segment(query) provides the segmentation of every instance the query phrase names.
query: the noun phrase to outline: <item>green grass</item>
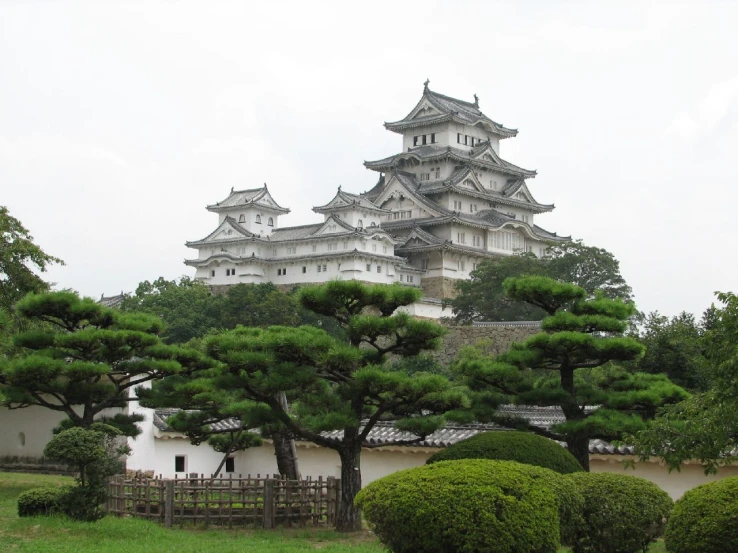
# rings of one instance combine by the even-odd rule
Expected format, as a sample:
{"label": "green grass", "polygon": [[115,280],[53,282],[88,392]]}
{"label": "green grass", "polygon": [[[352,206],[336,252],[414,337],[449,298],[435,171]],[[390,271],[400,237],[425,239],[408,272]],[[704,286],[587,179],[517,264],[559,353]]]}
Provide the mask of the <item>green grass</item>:
{"label": "green grass", "polygon": [[0,550],[4,553],[99,553],[203,553],[207,552],[230,553],[298,553],[312,550],[329,553],[349,552],[354,553],[377,553],[385,550],[369,532],[349,537],[327,529],[264,530],[199,530],[165,529],[159,524],[138,519],[107,517],[96,523],[79,523],[60,517],[17,518],[16,496],[21,492],[35,486],[69,483],[72,479],[64,477],[10,473],[0,473]]}
{"label": "green grass", "polygon": [[[348,536],[329,530],[316,528],[288,530],[229,530],[165,529],[159,524],[138,519],[107,517],[96,523],[79,523],[60,517],[18,518],[16,500],[19,493],[32,487],[70,483],[72,479],[67,477],[0,472],[0,550],[4,553],[188,553],[294,553],[310,551],[325,553],[377,553],[386,551],[369,532]],[[652,547],[648,553],[666,553],[661,541]],[[568,553],[568,549],[561,549],[559,553]]]}

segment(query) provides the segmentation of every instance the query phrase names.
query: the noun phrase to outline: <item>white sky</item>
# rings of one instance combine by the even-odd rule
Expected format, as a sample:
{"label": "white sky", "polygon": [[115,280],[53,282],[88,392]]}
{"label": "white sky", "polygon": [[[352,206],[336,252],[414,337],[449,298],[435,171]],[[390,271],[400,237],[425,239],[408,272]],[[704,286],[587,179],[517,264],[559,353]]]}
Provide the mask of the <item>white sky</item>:
{"label": "white sky", "polygon": [[502,157],[540,174],[528,184],[541,203],[556,202],[557,210],[538,219],[540,226],[614,252],[642,310],[702,312],[713,300],[713,291],[736,291],[738,229],[734,213],[738,192],[738,2],[451,2],[262,2],[6,1],[0,1],[0,202],[29,229],[40,246],[68,263],[49,272],[48,279],[91,296],[134,290],[139,281],[194,273],[181,262],[195,255],[183,242],[202,238],[214,229],[218,218],[203,207],[226,197],[231,188],[253,188],[267,182],[276,200],[293,211],[281,224],[296,225],[321,220],[309,208],[329,201],[338,185],[354,193],[370,189],[378,176],[361,163],[399,152],[402,138],[383,129],[382,122],[403,118],[421,97],[423,80],[430,77],[432,90],[468,100],[477,92],[484,113],[521,133],[502,143]]}

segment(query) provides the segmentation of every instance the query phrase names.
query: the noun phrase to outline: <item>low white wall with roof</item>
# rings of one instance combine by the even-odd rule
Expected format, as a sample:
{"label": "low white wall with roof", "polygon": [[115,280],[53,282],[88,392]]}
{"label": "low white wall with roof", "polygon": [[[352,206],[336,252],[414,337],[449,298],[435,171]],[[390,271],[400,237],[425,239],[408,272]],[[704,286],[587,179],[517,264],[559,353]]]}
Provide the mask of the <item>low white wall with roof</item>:
{"label": "low white wall with roof", "polygon": [[656,459],[646,462],[636,462],[635,468],[625,468],[624,460],[635,460],[635,458],[615,455],[591,455],[590,460],[590,472],[602,472],[623,474],[640,477],[653,482],[669,494],[674,500],[678,499],[687,491],[697,486],[721,479],[738,475],[738,466],[722,467],[715,475],[705,475],[702,466],[698,464],[682,464],[679,471],[669,471],[667,466]]}

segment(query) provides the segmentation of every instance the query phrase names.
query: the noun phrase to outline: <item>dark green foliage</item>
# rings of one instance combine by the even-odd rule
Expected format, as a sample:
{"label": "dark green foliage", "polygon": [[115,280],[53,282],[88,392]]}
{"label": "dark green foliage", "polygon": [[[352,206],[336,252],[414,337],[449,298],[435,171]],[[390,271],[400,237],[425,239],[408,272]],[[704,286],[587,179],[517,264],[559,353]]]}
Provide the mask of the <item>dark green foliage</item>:
{"label": "dark green foliage", "polygon": [[708,387],[707,360],[705,353],[706,345],[703,339],[703,327],[695,321],[694,315],[684,312],[671,318],[652,312],[646,317],[638,339],[646,348],[644,356],[634,363],[634,370],[655,374],[664,373],[675,383],[692,391],[704,391]]}
{"label": "dark green foliage", "polygon": [[520,463],[538,466],[550,469],[562,474],[577,472],[583,470],[574,457],[564,448],[552,440],[528,433],[512,431],[498,431],[479,434],[448,447],[432,455],[428,460],[428,464],[440,461],[467,459],[486,459],[515,461]]}
{"label": "dark green foliage", "polygon": [[[162,382],[149,392],[142,391],[142,403],[147,406],[179,406],[203,410],[211,416],[237,416],[245,425],[277,423],[293,435],[336,451],[341,459],[342,499],[337,521],[340,530],[358,530],[361,518],[353,506],[354,496],[361,487],[360,460],[362,445],[371,429],[381,420],[396,421],[397,426],[414,436],[399,443],[417,443],[444,424],[441,415],[468,404],[464,392],[441,375],[418,372],[411,374],[389,363],[389,354],[401,358],[412,357],[438,346],[445,331],[440,325],[415,319],[404,313],[393,314],[397,307],[416,301],[420,293],[416,289],[399,286],[370,286],[354,281],[334,281],[322,286],[305,286],[298,294],[304,306],[341,324],[348,340],[338,339],[316,326],[253,328],[241,327],[209,337],[205,342],[206,352],[220,364],[195,380]],[[342,439],[327,439],[321,432],[341,429]]]}
{"label": "dark green foliage", "polygon": [[738,551],[738,477],[732,477],[699,486],[688,491],[674,505],[664,537],[668,553],[721,553]]}
{"label": "dark green foliage", "polygon": [[565,477],[577,488],[584,498],[583,521],[576,531],[573,542],[573,553],[647,553],[649,545],[663,534],[673,503],[670,497],[654,483],[638,477],[609,473],[575,473]]}
{"label": "dark green foliage", "polygon": [[643,460],[653,455],[661,457],[671,469],[678,469],[682,462],[691,459],[700,459],[707,473],[716,471],[719,466],[735,462],[735,457],[727,453],[738,447],[738,435],[735,430],[738,426],[738,353],[735,347],[738,342],[738,296],[731,293],[718,293],[717,297],[723,304],[721,308],[710,308],[703,319],[705,330],[703,337],[704,349],[707,361],[705,373],[711,388],[675,405],[669,405],[660,410],[657,418],[647,428],[627,438],[635,444]]}
{"label": "dark green foliage", "polygon": [[237,284],[229,287],[225,294],[213,295],[209,287],[199,281],[185,276],[178,280],[167,280],[161,277],[153,282],[145,281],[139,284],[135,293],[124,300],[120,307],[123,312],[140,312],[152,314],[161,319],[165,325],[163,336],[168,343],[184,343],[203,337],[213,330],[232,329],[239,325],[258,327],[266,327],[274,325],[293,326],[308,324],[324,327],[328,332],[337,332],[337,326],[330,320],[307,311],[300,305],[295,292],[284,293],[271,283],[255,284]]}
{"label": "dark green foliage", "polygon": [[543,276],[562,282],[569,282],[583,288],[590,297],[598,290],[610,299],[630,300],[633,292],[620,274],[619,263],[612,254],[603,249],[584,245],[580,240],[552,245],[546,249],[545,255],[541,258],[526,252],[491,260],[484,261],[472,272],[470,280],[459,280],[456,285],[459,292],[456,298],[450,301],[457,321],[465,324],[478,320],[492,321],[541,320],[547,313],[537,306],[506,294],[503,284],[508,277]]}
{"label": "dark green foliage", "polygon": [[[538,276],[506,280],[504,287],[510,296],[534,305],[550,315],[542,321],[542,332],[511,346],[510,351],[491,359],[476,348],[463,349],[452,368],[461,375],[475,392],[474,414],[477,420],[489,420],[510,428],[525,430],[566,442],[568,450],[585,470],[589,469],[588,442],[594,438],[613,440],[645,428],[644,420],[653,417],[660,406],[685,399],[689,395],[662,375],[634,374],[616,366],[612,362],[635,360],[642,354],[643,346],[635,339],[623,336],[628,318],[635,312],[634,306],[621,300],[608,299],[598,292],[591,297],[583,288]],[[567,421],[548,429],[530,425],[526,420],[498,416],[497,407],[504,403],[560,407]]]}
{"label": "dark green foliage", "polygon": [[10,314],[15,303],[28,293],[32,292],[39,293],[48,290],[48,284],[41,279],[34,271],[45,272],[48,266],[54,264],[64,264],[62,260],[49,255],[33,242],[33,238],[21,222],[10,215],[8,209],[4,206],[0,206],[0,276],[0,309]]}
{"label": "dark green foliage", "polygon": [[70,488],[59,500],[60,510],[75,520],[92,521],[100,519],[104,514],[103,505],[107,495],[107,483],[110,477],[126,469],[122,458],[130,452],[128,446],[120,444],[121,433],[113,427],[97,423],[90,429],[75,427],[61,432],[54,436],[44,449],[44,456],[53,460],[61,461],[77,471],[77,486]]}
{"label": "dark green foliage", "polygon": [[530,474],[541,469],[507,461],[468,460],[443,462],[398,472],[371,483],[358,494],[356,501],[382,543],[395,553],[470,553],[488,551],[499,553],[556,553],[559,539],[559,529],[556,499],[552,490]]}
{"label": "dark green foliage", "polygon": [[15,335],[14,342],[21,353],[15,358],[0,365],[0,380],[7,405],[15,409],[35,405],[64,413],[70,419],[62,423],[61,428],[72,426],[89,428],[96,422],[104,422],[117,428],[126,435],[135,436],[139,431],[135,423],[141,420],[138,415],[119,414],[112,417],[101,416],[105,409],[124,408],[128,402],[135,399],[130,392],[133,387],[170,375],[184,374],[209,367],[213,364],[197,351],[164,345],[158,336],[163,326],[155,316],[136,313],[124,313],[101,306],[89,298],[81,298],[73,292],[51,292],[37,295],[31,293],[16,305],[17,312],[22,319],[42,323],[40,327]]}
{"label": "dark green foliage", "polygon": [[69,491],[71,487],[65,486],[63,487],[59,486],[53,487],[49,486],[29,489],[23,492],[18,495],[18,517],[41,516],[47,516],[61,512],[61,504],[64,497]]}

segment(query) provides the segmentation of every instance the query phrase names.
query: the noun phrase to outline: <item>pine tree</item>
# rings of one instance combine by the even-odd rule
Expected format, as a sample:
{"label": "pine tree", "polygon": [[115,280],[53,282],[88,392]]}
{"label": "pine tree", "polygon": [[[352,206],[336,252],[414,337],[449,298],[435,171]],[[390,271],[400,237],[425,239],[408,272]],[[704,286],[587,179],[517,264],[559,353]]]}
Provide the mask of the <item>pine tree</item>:
{"label": "pine tree", "polygon": [[[418,443],[442,425],[444,413],[466,405],[466,396],[443,376],[418,372],[411,375],[391,363],[389,357],[406,358],[437,347],[446,330],[434,323],[415,319],[404,313],[395,313],[397,308],[417,301],[421,294],[419,290],[403,286],[367,285],[354,281],[334,281],[325,285],[303,287],[299,296],[303,306],[321,315],[331,317],[345,327],[348,340],[340,340],[315,327],[305,326],[295,328],[276,326],[266,329],[241,327],[209,338],[206,342],[206,352],[222,364],[197,383],[189,383],[190,389],[208,390],[207,394],[228,393],[230,404],[255,402],[262,406],[294,436],[336,451],[341,461],[341,498],[336,527],[343,532],[361,529],[361,516],[353,501],[361,486],[360,462],[362,447],[378,447],[365,442],[369,433],[379,421],[393,420],[398,428],[412,435],[396,444]],[[146,401],[148,405],[167,403],[167,397],[157,397],[157,386]],[[327,437],[325,431],[342,431],[341,438]],[[279,398],[281,391],[285,393],[292,408]],[[251,410],[249,416],[258,417]]]}
{"label": "pine tree", "polygon": [[[164,345],[158,337],[163,325],[156,317],[139,314],[123,314],[116,310],[107,308],[71,292],[51,292],[28,295],[16,305],[17,314],[25,320],[46,323],[37,329],[17,334],[13,339],[23,353],[0,364],[0,381],[5,403],[11,409],[38,405],[67,415],[60,428],[80,427],[89,429],[95,422],[104,422],[118,429],[125,436],[135,436],[140,432],[135,423],[141,420],[140,416],[126,413],[127,402],[137,399],[131,393],[132,388],[170,375],[183,374],[208,368],[213,363],[196,351]],[[112,415],[103,412],[116,409],[122,412]]]}
{"label": "pine tree", "polygon": [[[505,280],[504,286],[508,296],[535,306],[548,313],[541,324],[542,332],[512,346],[510,351],[495,358],[490,358],[473,349],[462,351],[453,368],[465,376],[471,388],[477,391],[474,411],[478,418],[490,420],[519,429],[525,429],[564,442],[585,470],[589,470],[588,440],[597,438],[613,440],[645,427],[644,420],[653,417],[660,406],[681,400],[689,395],[662,375],[628,372],[612,363],[632,360],[643,354],[643,346],[637,341],[624,335],[628,319],[635,311],[633,304],[620,300],[608,299],[597,293],[592,299],[584,288],[545,277],[533,276]],[[536,427],[520,419],[501,416],[496,409],[503,403],[560,407],[567,421],[549,428]]]}

